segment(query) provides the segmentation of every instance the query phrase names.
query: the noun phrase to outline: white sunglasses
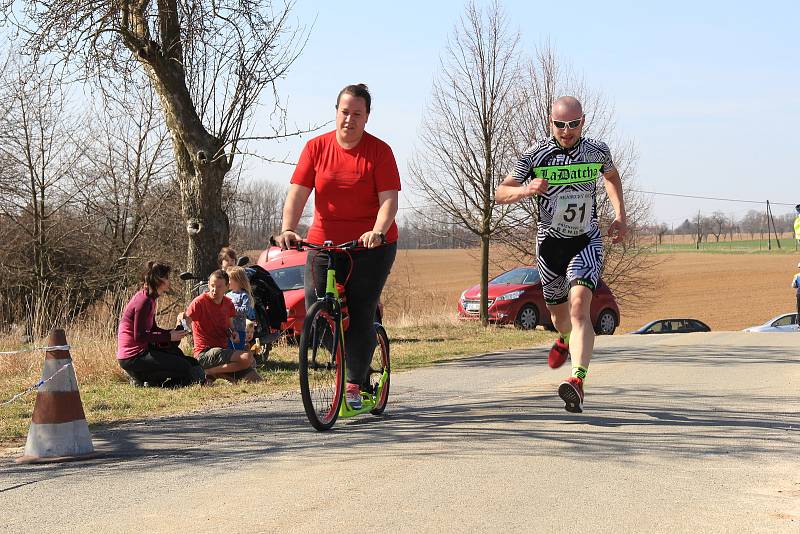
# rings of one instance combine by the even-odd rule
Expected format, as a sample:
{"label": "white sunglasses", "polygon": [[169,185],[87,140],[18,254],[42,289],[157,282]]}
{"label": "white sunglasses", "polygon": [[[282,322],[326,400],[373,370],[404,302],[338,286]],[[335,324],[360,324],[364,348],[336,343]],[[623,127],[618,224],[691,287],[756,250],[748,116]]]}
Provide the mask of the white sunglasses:
{"label": "white sunglasses", "polygon": [[579,118],[571,121],[552,120],[553,125],[558,129],[576,129],[580,124],[584,116],[583,115]]}

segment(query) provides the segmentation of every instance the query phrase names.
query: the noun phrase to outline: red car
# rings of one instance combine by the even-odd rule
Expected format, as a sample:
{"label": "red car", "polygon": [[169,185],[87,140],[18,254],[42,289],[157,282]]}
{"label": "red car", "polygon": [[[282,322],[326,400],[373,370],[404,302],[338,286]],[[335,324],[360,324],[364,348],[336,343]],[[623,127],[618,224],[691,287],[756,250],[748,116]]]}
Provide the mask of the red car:
{"label": "red car", "polygon": [[[301,333],[306,313],[304,297],[304,277],[307,251],[287,250],[283,251],[278,247],[271,247],[260,254],[257,264],[269,272],[283,293],[287,311],[287,321],[281,325],[281,330],[290,336],[299,337]],[[382,318],[383,305],[379,304],[375,319],[380,323]]]}
{"label": "red car", "polygon": [[[549,313],[545,305],[538,269],[531,267],[520,267],[504,273],[489,281],[488,292],[488,312],[490,321],[499,324],[512,324],[522,329],[533,329],[539,324],[548,329],[554,329]],[[601,280],[594,294],[590,309],[590,315],[596,334],[612,335],[619,324],[619,309],[610,288]],[[463,319],[477,319],[479,315],[479,302],[480,288],[478,284],[462,292],[458,304],[459,317]]]}

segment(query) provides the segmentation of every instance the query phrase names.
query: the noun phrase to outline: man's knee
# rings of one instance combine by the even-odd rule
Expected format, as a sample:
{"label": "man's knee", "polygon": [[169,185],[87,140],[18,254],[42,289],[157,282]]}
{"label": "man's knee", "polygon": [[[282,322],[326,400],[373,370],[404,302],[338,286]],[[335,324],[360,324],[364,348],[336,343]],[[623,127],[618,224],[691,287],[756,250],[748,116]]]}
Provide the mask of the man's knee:
{"label": "man's knee", "polygon": [[591,323],[590,318],[588,313],[584,313],[579,310],[573,310],[570,315],[570,320],[574,328],[575,327],[582,326],[580,327],[589,326]]}
{"label": "man's knee", "polygon": [[248,351],[236,351],[232,357],[231,362],[239,362],[245,367],[250,367],[254,365],[255,361],[254,357],[252,353]]}

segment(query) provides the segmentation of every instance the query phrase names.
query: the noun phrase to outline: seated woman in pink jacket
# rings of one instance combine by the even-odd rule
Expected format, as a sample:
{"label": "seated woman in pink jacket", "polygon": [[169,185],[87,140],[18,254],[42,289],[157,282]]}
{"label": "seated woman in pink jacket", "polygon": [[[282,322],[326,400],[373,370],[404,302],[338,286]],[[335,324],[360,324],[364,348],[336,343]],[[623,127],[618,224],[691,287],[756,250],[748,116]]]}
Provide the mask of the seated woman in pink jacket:
{"label": "seated woman in pink jacket", "polygon": [[152,261],[147,263],[147,270],[142,276],[142,287],[131,299],[126,306],[119,322],[117,359],[121,367],[129,375],[131,384],[138,386],[176,387],[205,382],[205,372],[195,358],[184,355],[178,344],[187,333],[180,324],[176,329],[166,330],[158,327],[155,320],[158,298],[170,288],[170,265]]}

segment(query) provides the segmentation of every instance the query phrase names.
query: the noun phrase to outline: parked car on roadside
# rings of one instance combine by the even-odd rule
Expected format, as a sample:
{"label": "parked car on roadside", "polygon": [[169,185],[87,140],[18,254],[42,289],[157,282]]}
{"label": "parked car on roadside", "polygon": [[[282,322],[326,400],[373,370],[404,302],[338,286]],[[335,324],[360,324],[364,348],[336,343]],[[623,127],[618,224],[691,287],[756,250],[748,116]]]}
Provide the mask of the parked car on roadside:
{"label": "parked car on roadside", "polygon": [[[533,267],[520,267],[503,273],[489,281],[488,292],[488,305],[489,321],[498,324],[512,324],[521,329],[534,329],[538,324],[548,329],[554,329],[550,316],[545,305],[539,271]],[[609,287],[601,279],[594,294],[590,309],[590,317],[596,333],[612,335],[619,324],[620,312],[613,294]],[[480,294],[480,285],[475,285],[463,291],[458,302],[459,317],[465,320],[479,318]]]}
{"label": "parked car on roadside", "polygon": [[750,327],[743,330],[746,332],[798,332],[798,317],[797,313],[785,313],[772,318],[764,324]]}
{"label": "parked car on roadside", "polygon": [[[279,288],[283,291],[287,314],[287,321],[281,325],[281,330],[289,336],[294,337],[299,337],[302,331],[303,324],[306,314],[304,295],[304,279],[307,251],[287,250],[282,250],[278,247],[271,247],[260,254],[257,264],[269,271]],[[382,302],[376,311],[376,320],[381,323],[383,308]]]}
{"label": "parked car on roadside", "polygon": [[630,333],[633,334],[660,334],[679,333],[702,332],[707,332],[711,331],[710,327],[701,321],[696,319],[686,318],[680,318],[676,319],[663,319],[652,321],[640,328]]}

